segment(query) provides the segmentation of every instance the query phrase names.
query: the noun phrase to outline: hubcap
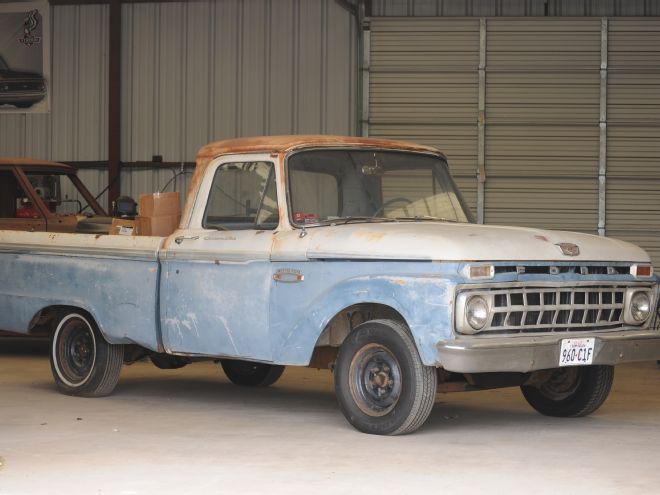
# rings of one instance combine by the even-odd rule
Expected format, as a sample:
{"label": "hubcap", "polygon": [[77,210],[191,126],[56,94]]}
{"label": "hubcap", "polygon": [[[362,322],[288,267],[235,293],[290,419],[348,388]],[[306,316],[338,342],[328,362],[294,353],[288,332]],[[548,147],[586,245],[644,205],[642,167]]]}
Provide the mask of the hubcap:
{"label": "hubcap", "polygon": [[61,323],[58,329],[54,345],[56,371],[62,380],[68,385],[72,387],[80,386],[86,382],[92,372],[96,356],[96,342],[91,329],[84,319],[77,317],[72,317]]}
{"label": "hubcap", "polygon": [[581,370],[575,366],[556,370],[549,378],[549,379],[540,386],[540,391],[548,398],[557,401],[565,399],[575,393],[579,386],[581,381]]}
{"label": "hubcap", "polygon": [[366,414],[373,416],[382,416],[388,413],[396,406],[401,394],[401,370],[397,359],[386,347],[375,344],[370,344],[357,351],[351,363],[349,381],[352,396],[357,406]]}

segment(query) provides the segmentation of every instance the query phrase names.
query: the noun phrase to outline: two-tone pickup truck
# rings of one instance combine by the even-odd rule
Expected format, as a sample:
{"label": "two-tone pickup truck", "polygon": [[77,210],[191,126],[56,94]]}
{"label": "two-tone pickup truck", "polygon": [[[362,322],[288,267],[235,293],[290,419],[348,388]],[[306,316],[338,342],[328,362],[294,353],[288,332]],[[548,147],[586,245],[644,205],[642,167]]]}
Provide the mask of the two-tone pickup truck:
{"label": "two-tone pickup truck", "polygon": [[173,368],[200,357],[218,360],[233,383],[263,387],[277,381],[286,365],[325,367],[333,370],[339,404],[348,421],[361,432],[397,435],[417,430],[429,416],[437,392],[519,385],[526,400],[541,413],[556,416],[584,416],[596,410],[609,394],[615,363],[660,359],[660,332],[650,325],[656,304],[657,282],[646,252],[627,242],[584,234],[476,224],[449,173],[445,157],[435,149],[408,143],[347,137],[295,136],[230,140],[209,145],[201,149],[179,229],[168,238],[82,234],[0,231],[0,328],[26,333],[43,327],[51,330],[51,365],[56,384],[63,393],[87,396],[110,394],[118,381],[122,364],[147,354],[169,357]]}

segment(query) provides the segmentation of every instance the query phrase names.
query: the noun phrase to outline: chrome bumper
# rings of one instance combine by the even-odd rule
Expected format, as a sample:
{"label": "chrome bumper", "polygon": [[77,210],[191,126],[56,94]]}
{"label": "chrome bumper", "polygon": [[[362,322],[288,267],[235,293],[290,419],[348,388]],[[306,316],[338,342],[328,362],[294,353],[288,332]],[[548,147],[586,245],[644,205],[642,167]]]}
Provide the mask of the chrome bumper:
{"label": "chrome bumper", "polygon": [[546,336],[516,336],[485,338],[462,338],[438,343],[437,347],[442,367],[448,371],[466,373],[489,372],[525,372],[558,367],[561,343],[561,339],[592,337],[596,339],[594,353],[593,364],[612,365],[628,362],[660,360],[660,330],[635,330],[607,333],[575,332]]}

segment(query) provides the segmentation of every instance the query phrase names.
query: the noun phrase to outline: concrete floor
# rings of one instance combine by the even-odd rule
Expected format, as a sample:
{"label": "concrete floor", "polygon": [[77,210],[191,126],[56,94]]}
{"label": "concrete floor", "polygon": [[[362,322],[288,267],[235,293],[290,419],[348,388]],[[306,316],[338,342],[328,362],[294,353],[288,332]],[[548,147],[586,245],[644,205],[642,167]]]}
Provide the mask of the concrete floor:
{"label": "concrete floor", "polygon": [[260,390],[239,388],[230,384],[216,364],[197,363],[180,370],[159,370],[147,362],[125,367],[114,395],[99,399],[73,398],[56,392],[45,351],[0,341],[0,494],[193,494],[206,493],[279,494],[305,493],[360,494],[474,493],[501,494],[643,494],[660,493],[660,370],[654,362],[618,367],[613,392],[604,406],[590,418],[554,419],[536,414],[523,400],[518,389],[439,395],[429,421],[416,434],[402,437],[377,437],[358,433],[347,424],[336,405],[330,372],[290,367],[274,387]]}

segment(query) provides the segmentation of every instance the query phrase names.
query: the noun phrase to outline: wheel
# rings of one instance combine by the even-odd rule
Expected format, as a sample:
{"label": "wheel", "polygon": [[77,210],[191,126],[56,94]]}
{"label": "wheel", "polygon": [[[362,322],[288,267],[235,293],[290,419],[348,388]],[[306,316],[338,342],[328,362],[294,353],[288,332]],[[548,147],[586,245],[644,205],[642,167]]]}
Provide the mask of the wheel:
{"label": "wheel", "polygon": [[357,429],[365,433],[384,435],[394,435],[410,433],[418,429],[427,419],[433,407],[436,395],[437,379],[436,368],[423,365],[408,329],[400,323],[389,320],[372,320],[362,324],[349,334],[340,347],[334,372],[336,394],[341,410],[348,421]]}
{"label": "wheel", "polygon": [[242,386],[260,387],[264,387],[272,385],[280,378],[284,371],[284,366],[237,360],[226,360],[221,360],[221,365],[226,375],[232,383]]}
{"label": "wheel", "polygon": [[123,346],[110,344],[106,342],[95,323],[89,316],[76,312],[66,312],[60,316],[55,330],[51,338],[50,355],[51,369],[58,389],[65,394],[89,397],[105,396],[111,393],[117,384],[123,362]]}
{"label": "wheel", "polygon": [[178,356],[161,353],[155,353],[150,355],[150,360],[157,368],[162,369],[178,369],[183,367],[191,363],[191,359],[183,356]]}
{"label": "wheel", "polygon": [[543,380],[532,385],[521,385],[521,390],[528,403],[541,414],[557,417],[580,417],[589,415],[598,409],[605,401],[609,394],[613,380],[614,370],[612,366],[597,365],[585,367],[568,367],[551,370]]}

